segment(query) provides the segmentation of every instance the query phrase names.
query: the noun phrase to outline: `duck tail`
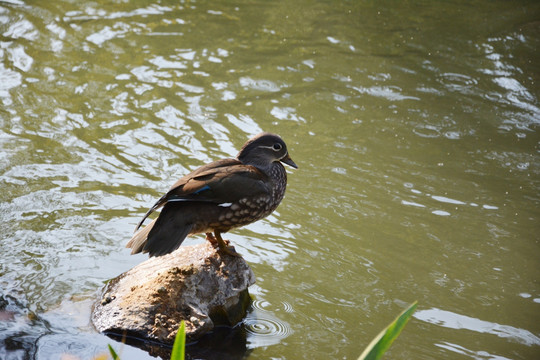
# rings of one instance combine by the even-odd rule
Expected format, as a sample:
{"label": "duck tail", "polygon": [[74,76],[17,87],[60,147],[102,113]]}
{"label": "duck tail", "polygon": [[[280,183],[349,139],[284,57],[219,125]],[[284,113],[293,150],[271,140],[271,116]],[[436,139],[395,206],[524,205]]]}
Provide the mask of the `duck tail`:
{"label": "duck tail", "polygon": [[126,245],[126,248],[132,248],[131,255],[143,252],[148,252],[144,250],[147,243],[148,235],[152,229],[155,224],[157,219],[154,219],[153,221],[141,229],[136,231],[132,237]]}
{"label": "duck tail", "polygon": [[132,255],[140,252],[145,253],[149,253],[149,257],[165,255],[172,252],[178,248],[193,229],[192,214],[187,211],[183,203],[166,203],[158,217],[142,229],[136,232],[126,246],[132,249]]}

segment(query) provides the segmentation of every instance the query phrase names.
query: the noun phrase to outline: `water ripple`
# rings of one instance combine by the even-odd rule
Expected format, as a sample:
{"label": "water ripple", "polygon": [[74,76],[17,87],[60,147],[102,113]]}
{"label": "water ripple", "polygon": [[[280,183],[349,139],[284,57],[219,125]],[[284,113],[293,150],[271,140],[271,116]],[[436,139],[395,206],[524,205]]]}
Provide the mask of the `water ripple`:
{"label": "water ripple", "polygon": [[384,98],[390,101],[416,100],[420,100],[420,98],[414,96],[410,96],[402,94],[402,89],[396,86],[379,86],[363,87],[359,87],[353,86],[352,88],[362,94],[366,94],[378,97]]}
{"label": "water ripple", "polygon": [[470,76],[464,74],[454,73],[444,73],[440,75],[439,80],[448,90],[453,91],[458,91],[464,93],[469,93],[473,92],[473,87],[478,84],[478,81]]}
{"label": "water ripple", "polygon": [[253,305],[254,311],[249,314],[243,322],[247,333],[248,347],[254,348],[257,347],[274,345],[279,343],[293,333],[292,329],[288,323],[275,317],[272,313],[260,308],[261,306],[266,307],[269,303],[261,302],[254,302]]}
{"label": "water ripple", "polygon": [[253,79],[249,77],[241,77],[239,80],[241,86],[247,88],[259,91],[270,92],[277,92],[281,90],[281,86],[272,81],[263,79]]}

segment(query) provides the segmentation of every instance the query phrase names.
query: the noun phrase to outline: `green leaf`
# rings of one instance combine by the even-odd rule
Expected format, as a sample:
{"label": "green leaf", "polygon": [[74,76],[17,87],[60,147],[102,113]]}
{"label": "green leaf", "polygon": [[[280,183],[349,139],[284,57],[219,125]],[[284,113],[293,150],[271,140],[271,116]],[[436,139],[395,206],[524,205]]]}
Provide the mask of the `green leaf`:
{"label": "green leaf", "polygon": [[185,348],[185,324],[183,320],[182,320],[176,335],[171,355],[171,360],[184,360]]}
{"label": "green leaf", "polygon": [[119,357],[113,348],[110,344],[108,344],[108,348],[110,353],[113,360],[119,360]]}
{"label": "green leaf", "polygon": [[400,333],[417,307],[417,302],[414,302],[405,310],[389,325],[375,337],[361,355],[358,360],[377,360],[381,358],[384,353],[390,346]]}

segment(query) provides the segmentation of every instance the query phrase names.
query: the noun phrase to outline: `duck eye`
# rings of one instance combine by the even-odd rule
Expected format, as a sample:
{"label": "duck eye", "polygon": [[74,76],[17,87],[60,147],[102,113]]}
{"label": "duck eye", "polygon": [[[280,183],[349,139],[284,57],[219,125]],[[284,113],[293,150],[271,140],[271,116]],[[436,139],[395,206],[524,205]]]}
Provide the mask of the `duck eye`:
{"label": "duck eye", "polygon": [[282,145],[279,143],[275,143],[273,146],[273,150],[276,151],[278,151],[282,149]]}

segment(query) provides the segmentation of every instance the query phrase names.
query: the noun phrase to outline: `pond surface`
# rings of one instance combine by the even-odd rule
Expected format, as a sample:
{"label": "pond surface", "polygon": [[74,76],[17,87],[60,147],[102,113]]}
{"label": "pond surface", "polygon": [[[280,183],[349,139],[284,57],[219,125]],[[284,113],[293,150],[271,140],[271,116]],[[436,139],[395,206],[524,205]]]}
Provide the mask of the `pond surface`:
{"label": "pond surface", "polygon": [[[299,170],[290,170],[286,197],[274,215],[226,235],[254,269],[258,283],[250,289],[254,306],[244,324],[245,341],[234,351],[249,359],[356,359],[371,339],[408,305],[417,299],[418,310],[387,355],[388,359],[540,359],[540,1],[455,1],[451,2],[329,1],[27,1],[0,1],[0,359],[60,359],[63,353],[85,360],[106,352],[110,343],[127,359],[153,358],[145,352],[97,333],[89,322],[91,307],[105,282],[146,259],[144,255],[131,256],[124,246],[145,210],[180,176],[211,160],[234,156],[248,137],[263,130],[282,135]],[[187,245],[205,241],[201,236],[188,239]]]}

